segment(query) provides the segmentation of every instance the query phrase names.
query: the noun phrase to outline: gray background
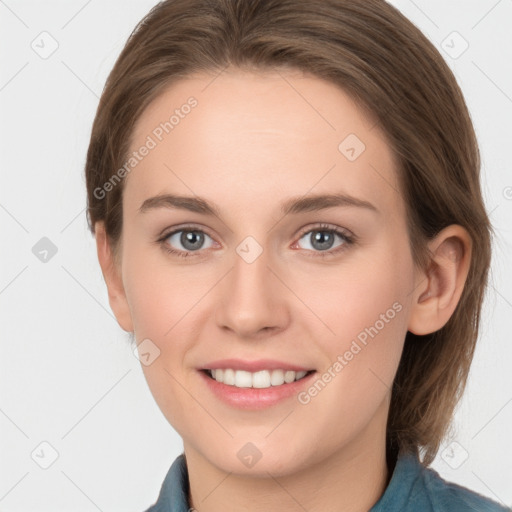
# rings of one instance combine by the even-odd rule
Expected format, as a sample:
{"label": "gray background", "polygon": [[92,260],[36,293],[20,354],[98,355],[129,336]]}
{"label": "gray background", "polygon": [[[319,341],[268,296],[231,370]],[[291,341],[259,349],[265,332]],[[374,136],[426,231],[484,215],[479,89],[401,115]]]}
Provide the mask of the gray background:
{"label": "gray background", "polygon": [[[155,500],[170,464],[182,450],[182,443],[156,406],[145,382],[140,365],[130,348],[127,335],[120,329],[111,312],[96,256],[94,241],[86,226],[83,168],[91,125],[105,80],[133,27],[156,1],[32,1],[0,0],[0,224],[1,228],[0,305],[1,346],[0,371],[0,511],[142,511]],[[511,506],[512,502],[512,442],[509,429],[512,424],[512,346],[508,319],[512,316],[512,180],[510,146],[512,139],[512,0],[446,1],[397,0],[392,3],[426,33],[452,67],[468,102],[480,143],[483,163],[482,177],[485,200],[496,232],[490,289],[485,305],[482,332],[467,390],[457,411],[454,432],[441,449],[433,467],[444,477]]]}

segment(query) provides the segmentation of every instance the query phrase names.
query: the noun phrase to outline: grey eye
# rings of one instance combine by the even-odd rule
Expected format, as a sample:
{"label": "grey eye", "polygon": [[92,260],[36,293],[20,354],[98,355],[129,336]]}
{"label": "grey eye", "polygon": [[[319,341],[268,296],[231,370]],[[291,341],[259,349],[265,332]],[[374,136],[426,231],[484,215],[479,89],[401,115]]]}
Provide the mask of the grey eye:
{"label": "grey eye", "polygon": [[[183,229],[173,233],[166,239],[168,244],[179,250],[195,252],[194,251],[211,247],[211,243],[208,247],[202,247],[205,242],[205,236],[212,240],[207,234],[197,230],[187,230]],[[175,247],[178,243],[182,245],[182,247]]]}
{"label": "grey eye", "polygon": [[310,243],[310,247],[303,247],[311,250],[321,251],[325,251],[333,248],[333,245],[336,237],[340,238],[343,241],[338,246],[343,244],[345,241],[342,236],[332,231],[324,229],[315,229],[317,230],[312,230],[302,236],[300,240],[306,239],[306,241]]}

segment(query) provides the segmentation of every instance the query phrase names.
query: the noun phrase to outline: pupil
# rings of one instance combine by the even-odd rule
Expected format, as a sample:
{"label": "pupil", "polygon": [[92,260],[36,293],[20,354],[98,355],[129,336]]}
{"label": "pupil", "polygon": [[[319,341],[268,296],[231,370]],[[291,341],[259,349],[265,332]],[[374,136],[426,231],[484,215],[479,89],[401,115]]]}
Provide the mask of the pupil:
{"label": "pupil", "polygon": [[181,236],[181,242],[184,247],[188,250],[192,250],[200,248],[202,245],[204,240],[204,236],[202,233],[194,232],[184,232]]}
{"label": "pupil", "polygon": [[313,246],[318,249],[328,249],[332,246],[333,240],[333,233],[328,232],[324,231],[317,231],[311,234],[311,242]]}

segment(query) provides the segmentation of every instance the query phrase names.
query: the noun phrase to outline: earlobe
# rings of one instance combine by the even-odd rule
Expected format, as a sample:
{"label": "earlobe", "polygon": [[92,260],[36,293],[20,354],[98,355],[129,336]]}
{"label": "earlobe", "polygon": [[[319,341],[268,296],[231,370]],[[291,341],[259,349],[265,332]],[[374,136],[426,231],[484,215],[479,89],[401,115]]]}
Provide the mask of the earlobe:
{"label": "earlobe", "polygon": [[98,259],[108,291],[109,303],[114,314],[118,322],[122,329],[128,332],[133,332],[133,324],[131,318],[130,309],[127,301],[122,279],[120,266],[115,260],[112,248],[104,227],[103,221],[95,223],[95,234]]}
{"label": "earlobe", "polygon": [[427,271],[418,273],[417,288],[413,293],[413,300],[409,322],[408,331],[418,335],[423,335],[432,333],[442,328],[448,321],[455,310],[460,299],[469,270],[471,258],[472,244],[470,236],[462,226],[456,225],[450,225],[441,231],[428,245],[431,252],[431,262]]}

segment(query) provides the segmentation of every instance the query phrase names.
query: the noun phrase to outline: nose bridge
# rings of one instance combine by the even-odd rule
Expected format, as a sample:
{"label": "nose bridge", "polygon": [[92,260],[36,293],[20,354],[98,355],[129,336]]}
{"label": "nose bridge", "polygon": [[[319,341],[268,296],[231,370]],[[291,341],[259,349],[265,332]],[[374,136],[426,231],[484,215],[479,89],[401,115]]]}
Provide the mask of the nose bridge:
{"label": "nose bridge", "polygon": [[280,283],[273,272],[269,250],[265,249],[253,236],[247,236],[235,249],[232,271],[227,275],[222,291],[222,297],[218,309],[217,320],[220,326],[227,326],[240,335],[248,336],[266,328],[279,326],[284,322],[283,313],[285,309],[282,295],[279,290]]}
{"label": "nose bridge", "polygon": [[257,294],[265,293],[265,288],[268,288],[270,255],[268,248],[264,248],[254,237],[249,236],[240,243],[236,248],[236,256],[234,259],[234,266],[232,278],[234,283],[231,283],[245,293],[252,291],[259,293]]}

